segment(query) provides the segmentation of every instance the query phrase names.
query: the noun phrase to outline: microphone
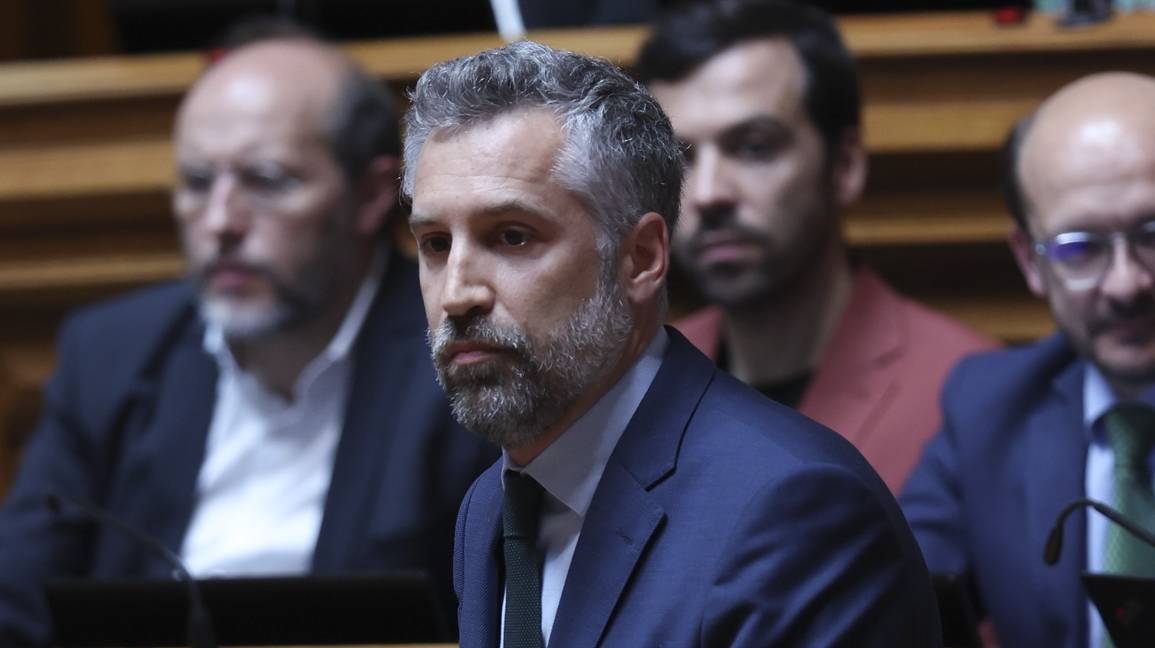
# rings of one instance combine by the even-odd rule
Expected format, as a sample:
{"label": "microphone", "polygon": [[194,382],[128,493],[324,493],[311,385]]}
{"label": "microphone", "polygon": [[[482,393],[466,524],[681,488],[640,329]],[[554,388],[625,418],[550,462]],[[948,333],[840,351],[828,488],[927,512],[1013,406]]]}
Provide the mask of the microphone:
{"label": "microphone", "polygon": [[187,631],[188,641],[191,648],[217,648],[211,618],[205,605],[198,585],[179,556],[154,538],[137,529],[108,511],[94,504],[60,493],[49,493],[44,500],[46,507],[55,514],[62,515],[66,507],[75,509],[85,516],[114,529],[146,548],[152,553],[160,557],[173,568],[174,577],[187,585],[190,606],[187,623]]}
{"label": "microphone", "polygon": [[1127,518],[1123,514],[1101,502],[1089,499],[1078,499],[1068,504],[1059,514],[1047,539],[1044,552],[1044,560],[1047,565],[1053,565],[1057,562],[1062,549],[1063,531],[1064,522],[1071,513],[1077,509],[1089,507],[1099,512],[1110,520],[1147,544],[1155,547],[1155,535]]}

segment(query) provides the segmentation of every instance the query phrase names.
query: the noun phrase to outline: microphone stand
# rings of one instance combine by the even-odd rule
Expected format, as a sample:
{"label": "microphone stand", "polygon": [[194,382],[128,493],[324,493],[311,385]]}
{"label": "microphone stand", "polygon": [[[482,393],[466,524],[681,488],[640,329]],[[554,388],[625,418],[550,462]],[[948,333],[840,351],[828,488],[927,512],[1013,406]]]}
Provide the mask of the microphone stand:
{"label": "microphone stand", "polygon": [[50,493],[45,498],[45,504],[49,510],[61,516],[65,511],[65,505],[78,511],[85,516],[114,529],[145,547],[152,553],[161,557],[172,567],[176,579],[184,582],[187,586],[190,604],[186,629],[190,648],[217,648],[211,617],[205,605],[198,585],[179,556],[163,544],[96,505],[59,493]]}
{"label": "microphone stand", "polygon": [[1052,566],[1057,563],[1062,549],[1064,523],[1071,513],[1076,510],[1089,507],[1099,512],[1110,520],[1150,546],[1155,547],[1155,535],[1127,518],[1123,514],[1101,502],[1090,499],[1078,499],[1065,506],[1058,516],[1047,538],[1044,553],[1044,561],[1047,565]]}

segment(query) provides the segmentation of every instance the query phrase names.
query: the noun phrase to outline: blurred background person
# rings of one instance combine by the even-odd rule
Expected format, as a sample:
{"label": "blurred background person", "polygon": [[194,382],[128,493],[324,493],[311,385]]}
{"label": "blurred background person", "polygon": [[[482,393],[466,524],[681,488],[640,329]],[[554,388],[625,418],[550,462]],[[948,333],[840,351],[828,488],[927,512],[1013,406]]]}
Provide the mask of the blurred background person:
{"label": "blurred background person", "polygon": [[993,346],[994,342],[958,323],[898,294],[868,267],[851,262],[841,230],[841,214],[860,197],[867,178],[867,156],[863,146],[859,87],[855,65],[829,15],[811,6],[786,0],[725,0],[687,4],[661,19],[639,53],[636,70],[668,114],[685,152],[686,186],[673,248],[677,259],[711,305],[674,323],[701,350],[745,383],[840,432],[860,449],[894,492],[900,488],[939,421],[937,395],[947,371],[962,355]]}
{"label": "blurred background person", "polygon": [[1107,646],[1100,617],[1090,606],[1079,576],[1084,571],[1155,577],[1155,550],[1098,514],[1077,511],[1067,523],[1065,548],[1054,568],[1042,561],[1047,535],[1065,505],[1084,496],[1112,505],[1138,524],[1155,531],[1151,468],[1155,459],[1155,283],[1155,79],[1134,74],[1106,73],[1087,77],[1062,88],[1016,128],[1008,142],[1005,165],[1008,206],[1016,221],[1010,245],[1032,293],[1047,300],[1060,331],[1027,347],[985,354],[965,360],[952,374],[943,393],[944,423],[902,493],[902,503],[932,571],[968,574],[1003,646]]}
{"label": "blurred background person", "polygon": [[131,540],[68,507],[58,516],[45,507],[45,495],[57,494],[97,504],[181,555],[195,576],[364,572],[419,568],[433,574],[441,588],[447,617],[453,618],[449,580],[454,512],[468,483],[497,453],[454,426],[428,362],[416,266],[391,249],[384,228],[397,199],[399,138],[396,112],[386,91],[336,49],[286,24],[241,30],[261,38],[235,48],[198,80],[180,107],[175,129],[176,186],[172,203],[188,263],[189,281],[153,287],[79,312],[67,322],[59,339],[59,363],[45,396],[45,411],[0,517],[0,643],[6,646],[48,644],[48,619],[40,586],[51,577],[168,577],[170,566]]}

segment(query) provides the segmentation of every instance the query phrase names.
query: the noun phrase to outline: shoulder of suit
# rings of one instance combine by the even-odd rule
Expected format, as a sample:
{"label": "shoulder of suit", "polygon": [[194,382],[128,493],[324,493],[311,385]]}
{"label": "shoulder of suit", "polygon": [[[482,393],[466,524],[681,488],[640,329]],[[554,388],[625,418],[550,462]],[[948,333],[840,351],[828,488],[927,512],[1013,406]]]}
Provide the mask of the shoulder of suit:
{"label": "shoulder of suit", "polygon": [[174,281],[152,285],[130,292],[78,309],[70,315],[69,320],[81,320],[87,325],[118,325],[126,323],[146,323],[159,319],[169,318],[177,314],[183,315],[190,309],[195,309],[195,302],[192,289],[186,282]]}
{"label": "shoulder of suit", "polygon": [[135,356],[149,356],[157,345],[172,338],[175,333],[194,327],[199,330],[200,322],[192,289],[184,282],[166,282],[137,290],[80,309],[69,316],[62,327],[61,339],[65,344],[78,345],[88,353],[103,356],[114,356],[128,362]]}
{"label": "shoulder of suit", "polygon": [[1017,408],[1027,407],[1038,398],[1049,394],[1056,379],[1078,361],[1078,356],[1060,332],[1030,344],[1004,348],[971,355],[963,359],[949,374],[943,392],[943,400],[946,407],[963,404],[963,411],[972,412],[977,416],[990,416],[993,410],[1006,409],[999,404]]}

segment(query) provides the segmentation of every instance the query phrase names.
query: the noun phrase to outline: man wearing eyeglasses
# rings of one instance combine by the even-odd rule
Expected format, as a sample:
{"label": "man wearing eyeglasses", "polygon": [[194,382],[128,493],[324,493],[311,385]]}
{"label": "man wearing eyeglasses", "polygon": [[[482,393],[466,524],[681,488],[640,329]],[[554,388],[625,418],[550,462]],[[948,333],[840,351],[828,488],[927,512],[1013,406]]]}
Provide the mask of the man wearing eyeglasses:
{"label": "man wearing eyeglasses", "polygon": [[1006,195],[1016,222],[1010,245],[1032,293],[1047,299],[1060,331],[1030,346],[972,357],[959,365],[943,389],[944,427],[927,447],[902,496],[902,504],[932,571],[967,574],[1003,646],[1105,646],[1102,621],[1090,606],[1078,577],[1084,571],[1155,577],[1155,551],[1096,513],[1077,512],[1067,523],[1065,545],[1058,564],[1048,568],[1042,559],[1048,533],[1064,505],[1084,497],[1104,502],[1138,523],[1155,530],[1155,498],[1152,493],[1155,398],[1155,78],[1110,72],[1087,77],[1060,90],[1014,129],[1005,149]]}

